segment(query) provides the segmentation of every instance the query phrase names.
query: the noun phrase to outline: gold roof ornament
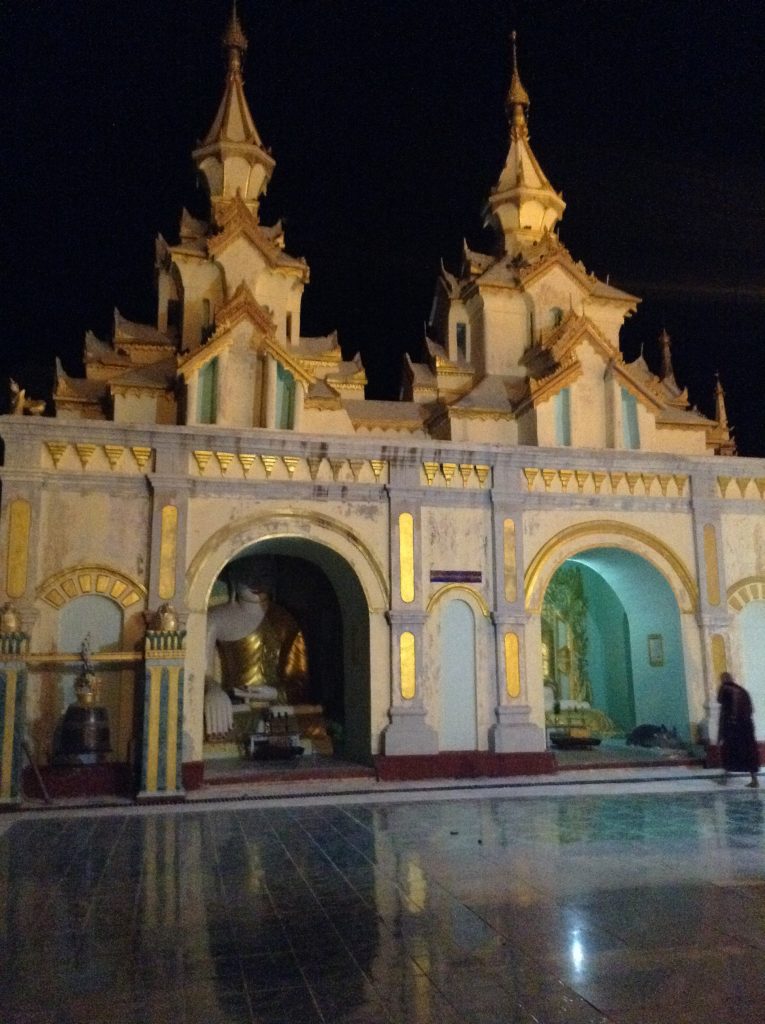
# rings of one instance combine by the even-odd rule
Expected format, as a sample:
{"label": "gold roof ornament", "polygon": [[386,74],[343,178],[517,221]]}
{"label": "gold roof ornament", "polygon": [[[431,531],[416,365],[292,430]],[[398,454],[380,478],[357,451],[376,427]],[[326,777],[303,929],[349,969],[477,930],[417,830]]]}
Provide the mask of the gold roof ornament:
{"label": "gold roof ornament", "polygon": [[530,102],[529,96],[520,79],[517,61],[517,34],[514,29],[511,34],[512,56],[513,67],[510,86],[507,97],[506,106],[511,123],[512,132],[521,132],[528,133],[526,115]]}
{"label": "gold roof ornament", "polygon": [[718,373],[716,373],[715,396],[715,423],[713,428],[707,432],[707,447],[712,449],[715,454],[723,456],[735,456],[737,452],[736,443],[728,421],[724,390]]}
{"label": "gold roof ornament", "polygon": [[238,17],[237,2],[233,0],[231,16],[229,22],[222,38],[223,48],[228,51],[228,60],[229,70],[241,68],[241,60],[248,47],[248,41]]}
{"label": "gold roof ornament", "polygon": [[671,350],[671,337],[664,327],[659,336],[659,341],[661,346],[662,366],[660,380],[676,386],[676,382],[672,363]]}

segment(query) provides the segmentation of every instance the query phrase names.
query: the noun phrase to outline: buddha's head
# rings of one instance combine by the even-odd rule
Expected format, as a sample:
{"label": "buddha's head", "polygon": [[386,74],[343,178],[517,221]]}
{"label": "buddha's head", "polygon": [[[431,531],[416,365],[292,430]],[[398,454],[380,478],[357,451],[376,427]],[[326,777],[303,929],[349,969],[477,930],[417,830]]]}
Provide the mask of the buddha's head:
{"label": "buddha's head", "polygon": [[265,607],[271,602],[272,582],[271,575],[259,565],[243,560],[239,563],[233,563],[229,568],[229,579],[233,593],[238,601],[261,604]]}

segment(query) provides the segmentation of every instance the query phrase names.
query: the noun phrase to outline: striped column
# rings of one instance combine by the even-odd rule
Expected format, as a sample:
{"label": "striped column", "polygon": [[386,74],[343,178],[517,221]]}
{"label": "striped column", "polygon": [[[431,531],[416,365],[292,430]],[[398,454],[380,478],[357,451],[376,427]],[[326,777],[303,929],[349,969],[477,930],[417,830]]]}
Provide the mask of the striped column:
{"label": "striped column", "polygon": [[161,799],[183,795],[182,775],[183,692],[184,686],[185,631],[167,631],[147,631],[145,641],[145,664],[144,697],[139,799]]}
{"label": "striped column", "polygon": [[23,632],[0,634],[0,807],[19,804],[21,800],[21,789],[25,704],[27,669],[25,658],[29,639]]}

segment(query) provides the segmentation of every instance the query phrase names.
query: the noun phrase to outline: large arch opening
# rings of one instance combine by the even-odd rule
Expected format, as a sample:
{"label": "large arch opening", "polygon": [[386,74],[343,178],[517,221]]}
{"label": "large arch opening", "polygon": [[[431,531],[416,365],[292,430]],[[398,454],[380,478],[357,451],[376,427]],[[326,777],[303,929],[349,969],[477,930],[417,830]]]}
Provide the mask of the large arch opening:
{"label": "large arch opening", "polygon": [[[372,758],[369,615],[368,603],[357,575],[345,559],[330,547],[301,536],[271,536],[246,545],[231,558],[217,575],[210,592],[208,610],[230,601],[230,576],[243,566],[253,568],[268,580],[271,600],[295,621],[304,640],[307,665],[305,700],[308,704],[321,706],[326,730],[331,739],[331,752],[317,747],[310,758],[302,758],[299,763],[314,769],[328,767],[329,761],[369,765]],[[247,750],[222,750],[221,744],[205,743],[206,776],[215,768],[220,769],[224,757],[230,761],[238,758],[240,769],[247,763]]]}
{"label": "large arch opening", "polygon": [[685,751],[692,740],[680,614],[677,598],[664,575],[644,557],[619,547],[595,546],[572,554],[554,571],[545,590],[542,605],[542,669],[548,730],[570,719],[601,741],[603,757],[611,746],[626,754],[626,738],[642,727],[663,727],[664,734],[652,737],[646,728],[640,735],[648,742],[632,749],[658,749],[671,752]]}

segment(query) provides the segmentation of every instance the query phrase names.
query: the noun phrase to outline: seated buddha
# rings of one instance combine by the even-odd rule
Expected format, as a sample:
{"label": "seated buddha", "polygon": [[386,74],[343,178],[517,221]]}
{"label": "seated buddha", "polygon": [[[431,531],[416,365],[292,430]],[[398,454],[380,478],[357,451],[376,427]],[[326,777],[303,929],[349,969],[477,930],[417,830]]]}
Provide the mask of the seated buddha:
{"label": "seated buddha", "polygon": [[[308,663],[305,641],[297,622],[289,612],[272,602],[268,582],[257,568],[244,562],[240,566],[235,563],[229,568],[230,600],[209,610],[207,632],[207,657],[208,671],[205,690],[205,731],[208,737],[227,735],[233,728],[235,702],[263,702],[267,704],[300,705],[306,700],[308,683]],[[221,671],[217,671],[216,654]]]}

